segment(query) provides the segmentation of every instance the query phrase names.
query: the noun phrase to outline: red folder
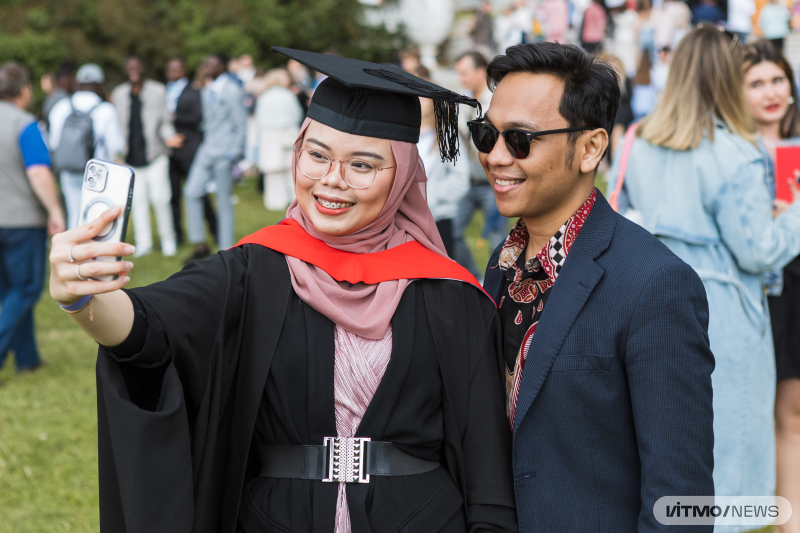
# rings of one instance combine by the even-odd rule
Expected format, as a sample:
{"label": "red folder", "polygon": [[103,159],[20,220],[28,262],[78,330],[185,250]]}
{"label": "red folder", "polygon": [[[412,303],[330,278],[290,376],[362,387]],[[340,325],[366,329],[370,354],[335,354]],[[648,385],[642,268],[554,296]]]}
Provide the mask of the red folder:
{"label": "red folder", "polygon": [[794,144],[776,145],[775,164],[775,174],[776,198],[791,203],[795,200],[791,188],[790,182],[796,180],[795,171],[800,171],[800,145]]}

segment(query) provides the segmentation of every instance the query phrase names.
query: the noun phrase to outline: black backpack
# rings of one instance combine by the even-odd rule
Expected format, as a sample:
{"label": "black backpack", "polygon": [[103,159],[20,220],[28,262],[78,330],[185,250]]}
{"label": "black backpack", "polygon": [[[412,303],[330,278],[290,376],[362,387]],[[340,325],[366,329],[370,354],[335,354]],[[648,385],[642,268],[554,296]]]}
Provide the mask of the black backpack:
{"label": "black backpack", "polygon": [[93,124],[91,114],[99,103],[86,112],[82,112],[74,108],[71,97],[69,101],[73,111],[66,119],[62,130],[59,144],[53,154],[53,164],[59,170],[64,170],[77,173],[83,173],[86,163],[94,156],[95,144]]}

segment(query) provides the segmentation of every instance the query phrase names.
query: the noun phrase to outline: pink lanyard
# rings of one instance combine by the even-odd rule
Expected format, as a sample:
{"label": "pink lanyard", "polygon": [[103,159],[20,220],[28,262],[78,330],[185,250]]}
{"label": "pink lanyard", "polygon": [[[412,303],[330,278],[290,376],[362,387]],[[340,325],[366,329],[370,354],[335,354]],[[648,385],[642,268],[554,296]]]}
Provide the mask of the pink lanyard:
{"label": "pink lanyard", "polygon": [[609,203],[614,210],[618,212],[618,206],[619,196],[623,187],[630,154],[636,137],[636,132],[637,124],[633,123],[629,127],[625,134],[624,138],[622,151],[620,155],[620,161],[615,190],[609,196]]}

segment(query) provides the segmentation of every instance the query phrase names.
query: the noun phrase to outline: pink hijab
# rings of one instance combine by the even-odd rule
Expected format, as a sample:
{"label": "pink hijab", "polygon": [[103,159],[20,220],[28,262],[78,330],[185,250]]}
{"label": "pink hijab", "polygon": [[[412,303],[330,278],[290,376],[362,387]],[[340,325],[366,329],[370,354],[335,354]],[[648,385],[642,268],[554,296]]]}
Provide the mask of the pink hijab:
{"label": "pink hijab", "polygon": [[[331,236],[318,231],[295,200],[287,209],[287,217],[295,220],[308,234],[335,249],[355,253],[371,253],[383,251],[411,241],[417,241],[426,248],[442,256],[448,257],[423,192],[427,178],[416,144],[392,140],[391,145],[397,164],[395,180],[388,199],[379,216],[372,222],[354,233],[338,236]],[[413,280],[405,279],[386,281],[376,284],[338,282],[318,267],[287,255],[293,288],[300,298],[341,327],[360,336],[372,339],[383,339],[404,291]],[[300,141],[312,119],[306,118],[302,126],[296,143]],[[296,166],[293,159],[292,176],[296,183]]]}

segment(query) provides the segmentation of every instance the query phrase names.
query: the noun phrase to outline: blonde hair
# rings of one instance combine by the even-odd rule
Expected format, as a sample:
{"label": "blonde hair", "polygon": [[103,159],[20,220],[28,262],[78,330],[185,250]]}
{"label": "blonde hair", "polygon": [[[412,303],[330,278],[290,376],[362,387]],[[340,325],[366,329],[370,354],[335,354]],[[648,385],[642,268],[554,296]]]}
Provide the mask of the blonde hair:
{"label": "blonde hair", "polygon": [[265,74],[264,81],[264,89],[276,86],[288,87],[291,83],[291,77],[288,71],[283,68],[275,68],[270,70]]}
{"label": "blonde hair", "polygon": [[743,78],[739,47],[723,32],[715,27],[700,26],[684,37],[674,52],[665,89],[654,112],[640,122],[637,134],[651,144],[675,150],[687,150],[697,148],[706,133],[713,143],[714,138],[715,118],[721,120],[736,134],[752,142],[754,138],[751,118],[747,108],[742,89]]}

